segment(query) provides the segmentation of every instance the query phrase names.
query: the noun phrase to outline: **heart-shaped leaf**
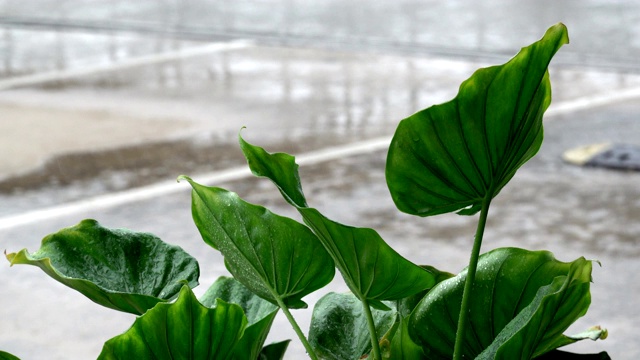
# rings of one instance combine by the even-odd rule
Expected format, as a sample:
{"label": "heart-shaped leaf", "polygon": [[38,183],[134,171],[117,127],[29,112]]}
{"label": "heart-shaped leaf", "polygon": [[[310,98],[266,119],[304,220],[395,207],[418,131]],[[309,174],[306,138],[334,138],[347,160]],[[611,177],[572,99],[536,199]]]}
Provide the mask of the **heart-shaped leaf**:
{"label": "heart-shaped leaf", "polygon": [[237,304],[241,306],[247,318],[248,323],[243,335],[238,344],[236,345],[232,359],[240,360],[249,359],[256,359],[261,352],[265,341],[279,308],[271,303],[257,296],[234,278],[224,277],[220,277],[214,283],[199,300],[204,306],[211,307],[215,306],[217,299],[220,299],[225,302]]}
{"label": "heart-shaped leaf", "polygon": [[547,69],[552,57],[562,45],[568,43],[567,29],[563,24],[557,24],[549,29],[541,40],[523,49],[506,64],[478,70],[467,80],[461,84],[458,95],[451,101],[425,109],[401,121],[392,140],[388,153],[386,171],[387,182],[393,199],[399,210],[414,215],[427,216],[461,210],[461,214],[472,215],[480,210],[483,198],[493,198],[502,189],[520,167],[538,151],[543,138],[542,117],[551,100],[551,89]]}
{"label": "heart-shaped leaf", "polygon": [[234,348],[242,336],[246,326],[247,321],[242,309],[239,305],[226,303],[218,299],[214,308],[205,307],[196,298],[190,288],[184,285],[176,302],[172,304],[160,303],[136,320],[131,328],[123,334],[115,337],[106,342],[98,359],[112,360],[146,359],[160,359],[223,360],[231,358]]}
{"label": "heart-shaped leaf", "polygon": [[402,299],[434,285],[435,279],[432,274],[407,260],[390,247],[373,229],[347,226],[328,219],[315,209],[307,206],[298,175],[298,167],[293,156],[283,153],[270,154],[260,147],[249,144],[240,137],[240,145],[254,175],[270,178],[278,188],[287,202],[296,207],[306,223],[313,230],[329,253],[343,276],[348,287],[359,299],[368,301],[372,306],[383,309],[387,307],[380,301]]}
{"label": "heart-shaped leaf", "polygon": [[[360,300],[351,293],[328,293],[319,300],[314,307],[309,334],[309,342],[318,356],[322,359],[340,360],[345,359],[359,359],[362,355],[370,353],[371,345],[367,322]],[[396,315],[394,311],[373,310],[372,313],[378,334],[384,333],[393,325]]]}
{"label": "heart-shaped leaf", "polygon": [[307,306],[301,298],[329,283],[333,278],[335,271],[333,262],[316,237],[310,229],[294,220],[274,214],[264,207],[247,203],[236,194],[220,188],[203,186],[186,177],[182,177],[192,185],[192,211],[194,220],[205,242],[220,251],[225,257],[225,264],[234,277],[259,296],[276,304],[281,300],[288,308],[303,308]]}
{"label": "heart-shaped leaf", "polygon": [[[469,317],[469,330],[464,338],[463,353],[464,358],[475,358],[484,351],[503,354],[495,359],[528,359],[542,354],[558,346],[565,337],[562,333],[578,318],[585,314],[590,303],[591,262],[581,258],[569,263],[556,261],[551,253],[544,251],[530,251],[513,248],[500,248],[480,256],[476,278],[472,292],[472,299]],[[467,273],[466,269],[456,276],[441,282],[430,291],[412,313],[409,326],[411,338],[422,347],[429,358],[438,359],[451,359],[453,351],[461,300]],[[493,355],[482,359],[494,359]]]}
{"label": "heart-shaped leaf", "polygon": [[31,254],[25,249],[19,252],[5,255],[12,264],[27,264],[37,266],[54,279],[78,291],[96,303],[114,309],[135,314],[142,314],[159,302],[168,301],[176,296],[185,281],[191,288],[198,285],[199,268],[196,260],[179,247],[167,244],[152,234],[136,232],[124,229],[110,229],[103,227],[95,220],[84,220],[77,225],[61,230],[44,238],[38,251]]}

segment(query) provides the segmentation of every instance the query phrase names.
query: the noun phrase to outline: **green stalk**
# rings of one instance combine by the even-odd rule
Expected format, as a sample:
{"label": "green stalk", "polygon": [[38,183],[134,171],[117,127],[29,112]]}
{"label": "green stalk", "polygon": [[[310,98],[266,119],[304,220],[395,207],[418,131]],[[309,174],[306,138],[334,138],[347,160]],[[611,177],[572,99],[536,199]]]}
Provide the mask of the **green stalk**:
{"label": "green stalk", "polygon": [[372,349],[371,353],[373,356],[373,360],[381,360],[380,348],[377,336],[377,332],[375,326],[375,324],[371,310],[367,300],[361,297],[361,301],[363,305],[364,311],[366,317],[370,335],[371,339]]}
{"label": "green stalk", "polygon": [[317,356],[313,350],[306,337],[302,331],[287,307],[278,296],[276,300],[279,306],[283,311],[283,312],[292,326],[306,350],[309,356],[313,360],[318,360]]}
{"label": "green stalk", "polygon": [[475,236],[467,273],[459,317],[453,356],[453,360],[462,360],[462,349],[468,321],[469,309],[471,294],[476,273],[483,235],[485,227],[490,204],[492,197],[488,193],[483,201],[479,220]]}

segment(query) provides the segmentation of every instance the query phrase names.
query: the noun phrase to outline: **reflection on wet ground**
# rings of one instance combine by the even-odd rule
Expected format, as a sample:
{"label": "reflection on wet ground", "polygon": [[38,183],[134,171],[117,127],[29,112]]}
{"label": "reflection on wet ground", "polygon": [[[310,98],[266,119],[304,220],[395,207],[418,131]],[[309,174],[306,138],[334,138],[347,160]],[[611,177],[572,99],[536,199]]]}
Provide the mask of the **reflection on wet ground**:
{"label": "reflection on wet ground", "polygon": [[[37,49],[50,44],[52,49],[61,48],[66,50],[50,51],[53,67],[89,54],[65,43],[59,35],[71,32],[78,33],[75,43],[82,44],[82,33],[99,34],[103,39],[94,42],[93,49],[104,49],[105,57],[123,58],[147,48],[174,47],[177,40],[188,41],[210,41],[246,38],[256,39],[261,44],[403,53],[416,53],[472,59],[509,56],[523,44],[522,38],[536,39],[552,24],[563,21],[571,31],[572,46],[559,55],[558,62],[638,71],[637,57],[640,51],[640,29],[637,25],[640,14],[640,6],[636,1],[568,0],[564,1],[542,0],[527,0],[515,2],[496,0],[485,1],[463,0],[453,1],[379,0],[374,2],[361,0],[339,1],[276,0],[264,1],[241,0],[183,1],[138,1],[134,4],[120,0],[83,1],[1,0],[0,26],[8,53],[12,58],[9,69],[20,72],[32,67],[20,65],[27,59],[27,64],[41,61],[31,41],[25,41],[20,31],[39,30],[56,30],[51,37],[43,37]],[[147,44],[140,43],[122,34],[133,34],[147,36]],[[157,39],[170,39],[168,45]]]}
{"label": "reflection on wet ground", "polygon": [[[40,85],[4,91],[0,105],[17,111],[29,108],[43,109],[51,117],[70,117],[65,112],[87,111],[86,116],[106,114],[112,117],[145,119],[149,127],[172,134],[151,142],[119,144],[117,148],[94,148],[69,154],[44,153],[39,161],[49,160],[42,167],[0,180],[0,191],[7,193],[27,190],[49,185],[55,187],[51,201],[67,201],[84,194],[77,189],[85,188],[89,194],[138,186],[186,172],[214,170],[243,163],[239,153],[231,150],[240,127],[247,126],[247,134],[259,134],[262,142],[276,145],[278,150],[309,151],[320,147],[391,134],[400,119],[432,104],[443,102],[455,96],[458,84],[470,75],[476,68],[487,64],[431,58],[386,56],[281,48],[249,47],[136,66],[116,71],[98,71],[94,74],[48,81]],[[555,103],[565,103],[588,95],[593,96],[640,87],[640,75],[556,67],[551,69]],[[59,186],[76,183],[74,191],[69,192]],[[16,146],[31,141],[25,134]],[[100,183],[90,182],[98,177]]]}

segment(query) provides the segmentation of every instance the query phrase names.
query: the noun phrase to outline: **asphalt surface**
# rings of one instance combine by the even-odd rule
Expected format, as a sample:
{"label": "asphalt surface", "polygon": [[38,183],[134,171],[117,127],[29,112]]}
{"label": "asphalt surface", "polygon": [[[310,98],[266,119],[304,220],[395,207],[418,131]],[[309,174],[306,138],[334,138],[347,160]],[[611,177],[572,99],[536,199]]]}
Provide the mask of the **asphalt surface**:
{"label": "asphalt surface", "polygon": [[[482,251],[502,246],[552,250],[564,262],[583,256],[603,263],[594,267],[591,310],[568,333],[598,324],[608,328],[611,334],[606,341],[582,342],[566,349],[578,352],[608,351],[613,359],[638,359],[640,348],[633,334],[640,317],[637,307],[640,285],[635,277],[639,269],[640,173],[576,167],[562,162],[561,154],[572,147],[606,141],[640,146],[640,77],[635,70],[637,5],[633,2],[555,2],[499,7],[500,1],[473,5],[467,2],[400,3],[396,5],[382,2],[364,9],[359,1],[342,8],[335,2],[308,8],[295,1],[271,2],[272,8],[296,10],[290,21],[259,18],[267,6],[249,2],[218,2],[208,7],[183,9],[182,19],[175,13],[177,2],[126,9],[123,2],[94,2],[91,12],[79,1],[51,7],[68,10],[64,17],[43,5],[40,17],[32,16],[34,3],[1,2],[0,25],[7,17],[77,24],[89,19],[94,29],[79,29],[4,25],[4,73],[0,86],[0,182],[0,248],[13,252],[23,248],[36,251],[43,236],[92,217],[105,225],[152,232],[194,254],[201,264],[200,294],[225,270],[220,255],[202,242],[191,219],[188,187],[173,180],[182,173],[229,189],[280,214],[296,217],[271,184],[240,173],[225,177],[225,172],[245,166],[235,139],[242,125],[245,138],[273,150],[316,156],[328,148],[341,147],[345,152],[300,167],[308,202],[335,221],[374,228],[403,255],[413,261],[456,272],[465,266],[474,230],[474,218],[449,215],[419,220],[395,211],[384,182],[385,139],[389,139],[400,118],[455,96],[457,86],[478,67],[505,61],[522,46],[536,40],[558,18],[568,24],[572,43],[550,70],[555,99],[545,122],[545,142],[539,154],[519,172],[493,203]],[[0,267],[4,295],[0,301],[0,348],[26,359],[84,359],[98,356],[103,342],[129,328],[134,317],[103,309],[45,276],[39,269],[24,266]],[[278,318],[269,341],[294,338],[286,359],[301,359],[304,351],[283,317]],[[144,30],[97,30],[114,11],[122,15],[111,23],[120,27],[139,24],[141,9],[164,11],[170,15],[149,17]],[[224,26],[203,28],[204,17],[217,11],[233,15]],[[159,25],[191,19],[169,37]],[[375,25],[386,13],[396,32],[381,32]],[[196,30],[216,35],[215,44],[185,34]],[[429,26],[429,35],[415,32],[416,19]],[[303,329],[307,329],[310,310],[297,313]],[[502,22],[480,21],[485,16],[512,15]],[[345,290],[338,276],[329,289]],[[139,195],[157,183],[163,184],[156,192]],[[397,45],[414,30],[414,40]],[[394,20],[409,12],[414,20]],[[345,18],[328,16],[338,8]],[[323,292],[306,298],[311,305]]]}

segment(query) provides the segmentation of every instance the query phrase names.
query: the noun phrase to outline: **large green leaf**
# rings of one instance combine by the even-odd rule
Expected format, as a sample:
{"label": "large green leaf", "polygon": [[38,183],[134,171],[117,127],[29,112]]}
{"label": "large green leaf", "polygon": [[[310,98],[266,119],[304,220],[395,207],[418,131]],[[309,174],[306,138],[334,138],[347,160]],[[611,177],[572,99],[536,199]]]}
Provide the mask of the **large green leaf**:
{"label": "large green leaf", "polygon": [[537,153],[543,138],[542,115],[551,102],[551,89],[547,69],[552,57],[562,45],[568,43],[567,29],[563,24],[557,24],[549,29],[541,40],[523,49],[506,64],[478,70],[467,80],[461,84],[458,95],[451,101],[425,109],[401,121],[392,140],[388,153],[386,171],[387,182],[393,199],[399,210],[414,215],[427,216],[461,210],[461,214],[473,214],[480,210],[483,199],[494,197],[513,176],[518,168]]}
{"label": "large green leaf", "polygon": [[[415,295],[402,299],[396,301],[396,305],[397,317],[394,326],[396,329],[391,339],[388,352],[388,358],[396,360],[419,360],[424,358],[424,353],[421,347],[416,344],[410,337],[408,327],[410,315],[421,300],[430,289],[428,289]],[[430,266],[422,266],[431,272],[436,278],[436,283],[439,283],[454,276],[453,274],[439,270]]]}
{"label": "large green leaf", "polygon": [[156,359],[223,360],[231,358],[234,348],[242,336],[246,326],[247,320],[240,305],[226,303],[218,299],[214,308],[205,307],[196,298],[190,288],[184,285],[176,302],[172,304],[160,303],[136,320],[131,328],[123,334],[115,337],[106,342],[98,359],[112,360],[146,359]]}
{"label": "large green leaf", "polygon": [[218,298],[227,303],[233,303],[241,306],[247,318],[248,323],[243,335],[238,344],[236,345],[232,359],[242,360],[247,359],[257,359],[262,350],[265,341],[279,308],[271,303],[257,296],[234,278],[224,277],[220,277],[214,283],[203,295],[200,299],[200,302],[207,307],[214,307]]}
{"label": "large green leaf", "polygon": [[192,185],[192,211],[194,220],[205,242],[220,251],[225,257],[225,264],[234,277],[259,296],[276,304],[280,300],[289,308],[303,308],[307,306],[301,298],[329,283],[334,276],[335,270],[333,262],[316,237],[310,229],[294,220],[274,214],[264,207],[247,203],[236,194],[220,188],[203,186],[186,177],[182,177]]}
{"label": "large green leaf", "polygon": [[[309,332],[309,341],[317,355],[322,359],[340,360],[347,359],[359,359],[363,354],[368,354],[371,349],[371,345],[367,322],[360,300],[351,293],[332,293],[325,294],[315,305]],[[393,324],[396,316],[394,311],[385,311],[373,309],[372,313],[378,334],[385,333]]]}
{"label": "large green leaf", "polygon": [[398,313],[397,322],[397,329],[391,341],[390,345],[388,358],[396,360],[421,360],[425,357],[422,348],[414,342],[410,337],[408,328],[409,320],[409,316],[401,317]]}
{"label": "large green leaf", "polygon": [[44,238],[38,251],[31,254],[25,249],[19,252],[5,255],[12,264],[27,264],[37,266],[54,279],[80,292],[96,303],[114,309],[135,314],[142,314],[159,302],[166,301],[176,297],[184,281],[192,288],[198,285],[199,268],[197,261],[179,247],[167,244],[152,234],[136,232],[124,229],[107,229],[94,220],[84,220],[77,225],[61,230]]}
{"label": "large green leaf", "polygon": [[[464,338],[463,353],[464,358],[474,358],[480,354],[496,354],[481,359],[528,359],[554,349],[566,340],[562,333],[578,318],[585,314],[590,303],[591,262],[581,258],[569,263],[557,261],[550,252],[542,251],[530,251],[513,248],[501,248],[481,255],[473,289],[469,320],[469,330]],[[422,346],[429,359],[452,359],[453,349],[462,295],[467,274],[466,268],[460,274],[436,285],[424,298],[412,313],[409,326],[410,335],[415,342]]]}
{"label": "large green leaf", "polygon": [[347,226],[328,219],[315,209],[307,206],[298,175],[298,167],[293,156],[283,153],[270,154],[260,147],[249,144],[240,137],[240,144],[249,165],[255,175],[269,178],[276,184],[285,199],[300,212],[305,222],[316,234],[335,262],[349,288],[359,299],[368,301],[373,307],[386,308],[380,301],[402,299],[434,285],[435,279],[432,274],[407,260],[390,247],[373,229]]}

